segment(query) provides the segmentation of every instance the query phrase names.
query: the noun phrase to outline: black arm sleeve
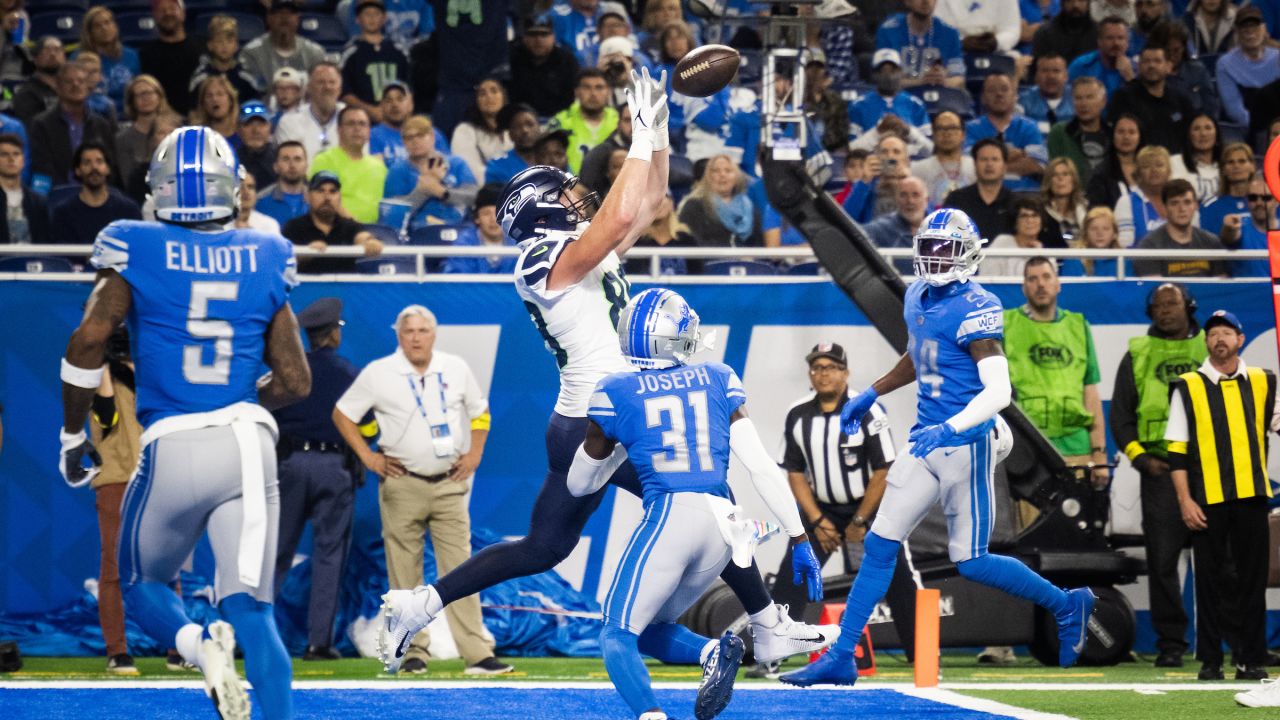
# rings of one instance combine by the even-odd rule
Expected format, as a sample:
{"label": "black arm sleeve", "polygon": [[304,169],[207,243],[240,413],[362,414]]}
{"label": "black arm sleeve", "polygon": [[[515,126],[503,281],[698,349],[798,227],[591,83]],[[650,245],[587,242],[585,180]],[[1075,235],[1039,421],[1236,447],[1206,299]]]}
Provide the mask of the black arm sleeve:
{"label": "black arm sleeve", "polygon": [[1129,443],[1138,441],[1136,410],[1138,399],[1136,384],[1133,375],[1133,366],[1131,354],[1126,352],[1118,368],[1111,402],[1109,424],[1116,447],[1123,452]]}

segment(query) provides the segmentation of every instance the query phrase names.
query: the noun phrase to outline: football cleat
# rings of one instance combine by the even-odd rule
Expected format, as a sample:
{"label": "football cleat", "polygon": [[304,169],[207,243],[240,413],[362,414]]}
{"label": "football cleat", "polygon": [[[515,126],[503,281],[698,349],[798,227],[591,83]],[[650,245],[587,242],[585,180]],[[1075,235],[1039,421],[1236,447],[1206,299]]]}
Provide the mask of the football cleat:
{"label": "football cleat", "polygon": [[204,677],[206,694],[212,701],[222,720],[249,720],[251,714],[249,697],[237,673],[234,662],[235,648],[234,630],[230,624],[219,620],[208,626],[207,631],[210,637],[201,643],[200,669]]}
{"label": "football cleat", "polygon": [[711,720],[724,710],[731,700],[734,685],[739,667],[745,654],[745,645],[742,639],[727,631],[712,650],[703,666],[703,675],[695,703],[695,717],[699,720]]}
{"label": "football cleat", "polygon": [[853,686],[858,678],[853,655],[832,650],[825,653],[816,660],[803,668],[780,675],[779,680],[784,683],[801,687],[823,684]]}
{"label": "football cleat", "polygon": [[755,622],[751,623],[754,645],[754,654],[756,662],[766,664],[780,661],[795,655],[818,652],[830,646],[839,638],[841,631],[839,625],[811,625],[793,621],[788,614],[787,606],[776,604],[772,606],[775,616],[773,624],[768,626]]}
{"label": "football cleat", "polygon": [[1258,687],[1251,691],[1236,693],[1234,697],[1237,703],[1246,707],[1280,707],[1280,678],[1272,680],[1263,680]]}
{"label": "football cleat", "polygon": [[1060,667],[1067,668],[1075,664],[1084,648],[1088,637],[1088,624],[1096,599],[1091,590],[1087,588],[1078,588],[1068,591],[1069,608],[1067,612],[1057,618],[1060,646],[1059,661]]}
{"label": "football cleat", "polygon": [[387,673],[397,673],[414,636],[431,622],[434,617],[423,610],[425,595],[429,586],[422,586],[413,590],[391,590],[382,596],[381,612],[383,620],[378,632],[377,651]]}

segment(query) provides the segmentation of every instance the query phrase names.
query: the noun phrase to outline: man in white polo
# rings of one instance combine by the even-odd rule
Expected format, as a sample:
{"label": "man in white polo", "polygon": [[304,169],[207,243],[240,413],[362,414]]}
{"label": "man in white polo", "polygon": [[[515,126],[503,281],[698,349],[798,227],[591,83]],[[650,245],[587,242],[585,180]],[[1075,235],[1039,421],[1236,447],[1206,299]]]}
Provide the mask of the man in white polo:
{"label": "man in white polo", "polygon": [[[424,535],[430,531],[440,576],[448,572],[471,556],[468,500],[472,476],[481,459],[490,423],[487,403],[472,372],[460,357],[434,350],[437,322],[433,312],[420,305],[409,305],[399,313],[394,324],[399,346],[395,353],[369,363],[337,403],[332,418],[338,430],[366,467],[380,477],[379,494],[389,586],[393,589],[413,588],[423,583]],[[494,641],[483,626],[478,595],[473,595],[448,607],[448,622],[468,674],[502,674],[514,669],[493,657]],[[426,673],[429,641],[426,629],[413,638],[401,671]],[[357,424],[372,409],[380,428],[380,452],[372,452],[363,440]]]}

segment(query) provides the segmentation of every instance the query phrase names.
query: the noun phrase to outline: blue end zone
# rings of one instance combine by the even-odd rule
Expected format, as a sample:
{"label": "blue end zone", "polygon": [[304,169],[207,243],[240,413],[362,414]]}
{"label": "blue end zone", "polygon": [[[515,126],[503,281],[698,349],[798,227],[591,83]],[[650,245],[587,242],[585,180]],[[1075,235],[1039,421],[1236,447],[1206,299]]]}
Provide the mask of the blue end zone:
{"label": "blue end zone", "polygon": [[[631,716],[621,698],[607,685],[598,690],[579,689],[513,688],[346,690],[323,689],[295,691],[295,707],[297,718],[345,720],[352,718],[430,718],[434,720],[561,720],[565,718],[622,720]],[[900,720],[940,719],[971,720],[1005,717],[904,695],[888,688],[862,691],[780,690],[740,690],[721,717],[725,720],[829,720],[833,717],[890,717]],[[6,720],[82,720],[88,717],[160,720],[185,720],[215,717],[211,705],[199,689],[70,689],[50,688],[27,690],[0,689],[0,712]],[[665,710],[677,718],[692,717],[693,690],[663,690],[656,693]],[[255,705],[254,718],[261,717]]]}

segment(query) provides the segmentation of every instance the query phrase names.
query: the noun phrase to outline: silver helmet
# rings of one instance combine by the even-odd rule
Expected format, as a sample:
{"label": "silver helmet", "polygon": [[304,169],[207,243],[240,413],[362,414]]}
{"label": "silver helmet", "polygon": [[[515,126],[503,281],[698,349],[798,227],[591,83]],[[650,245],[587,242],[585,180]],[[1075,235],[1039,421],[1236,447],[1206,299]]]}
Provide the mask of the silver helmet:
{"label": "silver helmet", "polygon": [[690,356],[699,349],[699,317],[679,294],[667,289],[652,288],[635,295],[620,313],[617,328],[622,353],[630,363],[640,368],[653,369],[667,368],[685,364]]}
{"label": "silver helmet", "polygon": [[982,240],[976,226],[966,213],[955,209],[943,208],[935,211],[926,217],[919,227],[913,241],[914,252],[913,263],[915,275],[933,286],[941,286],[958,281],[963,282],[976,273],[981,259]]}
{"label": "silver helmet", "polygon": [[161,220],[178,223],[193,223],[230,220],[238,213],[240,181],[244,174],[235,154],[222,136],[210,128],[199,126],[186,126],[174,130],[159,144],[152,158],[147,178],[157,217]]}

